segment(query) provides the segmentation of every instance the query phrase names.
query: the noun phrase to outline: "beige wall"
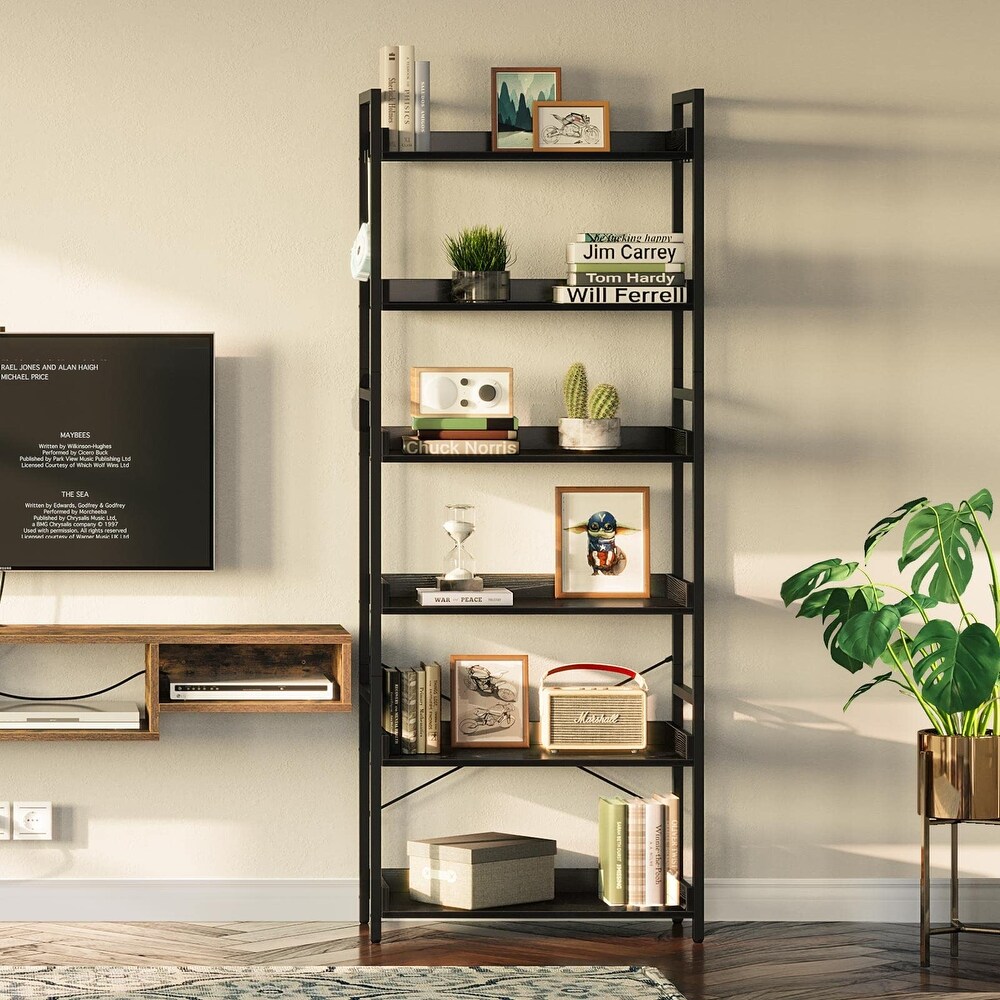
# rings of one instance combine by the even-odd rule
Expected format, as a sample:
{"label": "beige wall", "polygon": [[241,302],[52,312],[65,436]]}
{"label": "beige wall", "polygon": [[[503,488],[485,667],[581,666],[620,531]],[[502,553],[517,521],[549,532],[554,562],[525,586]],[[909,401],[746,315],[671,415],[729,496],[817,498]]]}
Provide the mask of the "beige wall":
{"label": "beige wall", "polygon": [[[672,89],[707,88],[708,472],[708,874],[724,878],[913,876],[916,854],[912,705],[886,693],[841,716],[853,680],[826,662],[814,623],[796,622],[775,603],[780,580],[815,558],[856,552],[869,524],[913,494],[952,499],[997,482],[993,425],[1000,287],[997,5],[986,2],[613,2],[591,3],[129,2],[16,2],[0,8],[0,321],[13,331],[215,330],[219,354],[219,571],[209,575],[20,574],[9,579],[1,619],[36,622],[339,622],[356,629],[356,290],[346,260],[356,227],[356,92],[375,83],[377,45],[399,36],[433,63],[433,117],[436,128],[487,128],[489,66],[499,63],[562,65],[565,96],[609,98],[616,128],[665,127]],[[349,877],[355,874],[356,736],[352,718],[165,718],[160,745],[4,745],[0,758],[0,798],[47,798],[70,808],[58,843],[0,846],[0,877]],[[652,165],[387,166],[387,274],[446,274],[439,241],[446,230],[479,220],[507,225],[519,246],[518,276],[559,273],[564,241],[580,228],[655,228],[666,222],[664,172]],[[453,316],[395,314],[386,321],[387,422],[405,418],[406,367],[420,363],[514,364],[523,419],[554,422],[560,370],[578,356],[623,388],[628,422],[665,421],[666,335],[653,316],[512,315],[472,322]],[[549,570],[552,486],[589,481],[593,468],[387,468],[387,569],[435,568],[444,549],[439,510],[450,499],[479,503],[482,529],[473,544],[481,570]],[[417,837],[497,826],[559,837],[565,861],[593,851],[596,783],[583,774],[469,771],[390,814],[388,859],[399,860],[405,822]],[[547,665],[587,656],[646,665],[665,651],[659,625],[622,619],[409,621],[387,634],[387,654],[403,663],[458,651],[527,651],[536,677]],[[0,683],[33,692],[120,677],[137,651],[29,650],[0,652]],[[667,471],[613,465],[608,480],[652,485],[654,506],[667,501]],[[667,568],[668,535],[653,530],[654,570]],[[995,874],[982,851],[969,854],[971,874]],[[291,843],[278,832],[289,815],[299,825]],[[644,790],[656,790],[653,772],[632,775]]]}

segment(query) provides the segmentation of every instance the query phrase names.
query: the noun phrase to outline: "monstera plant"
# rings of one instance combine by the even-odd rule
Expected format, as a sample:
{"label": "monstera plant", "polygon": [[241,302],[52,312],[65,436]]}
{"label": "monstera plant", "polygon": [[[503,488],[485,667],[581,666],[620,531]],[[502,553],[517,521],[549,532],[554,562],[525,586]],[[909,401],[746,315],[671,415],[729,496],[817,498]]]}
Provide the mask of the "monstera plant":
{"label": "monstera plant", "polygon": [[[833,661],[855,675],[872,668],[877,672],[856,689],[844,706],[845,711],[856,698],[879,685],[891,684],[915,698],[940,736],[982,737],[997,732],[1000,667],[1000,587],[995,559],[982,526],[993,513],[993,498],[985,488],[956,506],[949,503],[932,505],[923,497],[907,502],[872,527],[864,544],[864,564],[830,557],[786,579],[780,590],[785,606],[802,601],[797,617],[820,618],[824,626],[823,639]],[[894,529],[902,525],[902,551],[897,568],[909,578],[909,588],[874,579],[865,566],[873,550]],[[965,594],[973,575],[975,551],[981,546],[989,565],[993,620],[981,623],[965,604]]]}

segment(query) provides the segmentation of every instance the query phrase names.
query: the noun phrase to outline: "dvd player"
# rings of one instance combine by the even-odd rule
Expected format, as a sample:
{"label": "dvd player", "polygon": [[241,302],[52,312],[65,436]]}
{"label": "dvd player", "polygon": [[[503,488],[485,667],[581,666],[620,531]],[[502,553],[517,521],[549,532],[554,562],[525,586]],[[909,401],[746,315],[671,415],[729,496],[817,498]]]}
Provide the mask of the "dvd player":
{"label": "dvd player", "polygon": [[318,673],[317,675],[303,678],[287,678],[227,680],[212,679],[203,681],[192,679],[169,682],[169,695],[171,700],[206,701],[220,700],[233,701],[315,701],[334,700],[334,686],[332,680]]}
{"label": "dvd player", "polygon": [[140,713],[135,703],[98,701],[73,703],[29,702],[0,701],[0,730],[138,730],[140,726]]}

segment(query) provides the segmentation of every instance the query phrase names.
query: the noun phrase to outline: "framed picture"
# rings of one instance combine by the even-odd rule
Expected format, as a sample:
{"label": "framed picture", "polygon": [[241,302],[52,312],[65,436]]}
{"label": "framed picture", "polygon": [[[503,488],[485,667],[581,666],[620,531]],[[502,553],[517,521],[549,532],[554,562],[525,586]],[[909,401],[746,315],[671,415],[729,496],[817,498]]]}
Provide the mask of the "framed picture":
{"label": "framed picture", "polygon": [[556,487],[556,541],[555,598],[584,597],[648,598],[650,594],[649,521],[649,487]]}
{"label": "framed picture", "polygon": [[528,656],[521,655],[455,654],[451,656],[451,742],[453,747],[515,748],[528,747]]}
{"label": "framed picture", "polygon": [[605,101],[539,101],[535,102],[533,120],[533,150],[547,152],[610,152],[610,120],[609,103]]}
{"label": "framed picture", "polygon": [[493,151],[528,150],[533,149],[533,110],[537,101],[558,101],[561,97],[561,67],[495,67],[491,69],[492,129],[492,147]]}

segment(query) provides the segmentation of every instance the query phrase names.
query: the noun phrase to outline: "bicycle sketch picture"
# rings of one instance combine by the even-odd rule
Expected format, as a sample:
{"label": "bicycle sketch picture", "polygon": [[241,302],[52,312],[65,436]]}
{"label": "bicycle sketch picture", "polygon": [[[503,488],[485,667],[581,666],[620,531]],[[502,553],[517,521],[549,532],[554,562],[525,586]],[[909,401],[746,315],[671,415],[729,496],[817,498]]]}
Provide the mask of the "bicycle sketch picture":
{"label": "bicycle sketch picture", "polygon": [[577,151],[598,152],[610,150],[609,106],[607,102],[538,101],[535,105],[533,148],[537,151]]}
{"label": "bicycle sketch picture", "polygon": [[453,747],[524,747],[528,746],[527,701],[528,680],[527,669],[527,656],[486,654],[451,656],[451,731]]}

